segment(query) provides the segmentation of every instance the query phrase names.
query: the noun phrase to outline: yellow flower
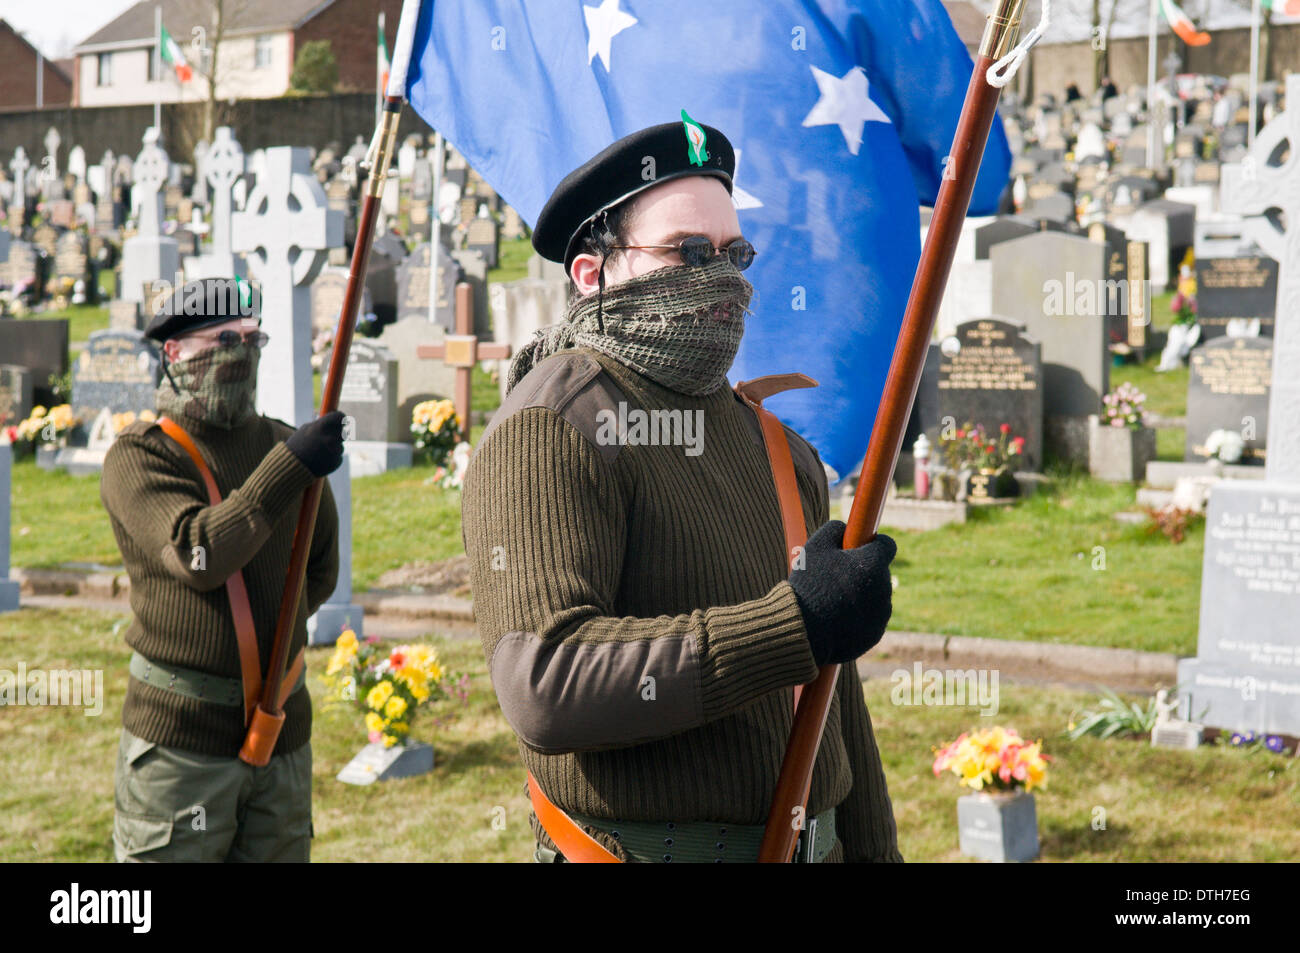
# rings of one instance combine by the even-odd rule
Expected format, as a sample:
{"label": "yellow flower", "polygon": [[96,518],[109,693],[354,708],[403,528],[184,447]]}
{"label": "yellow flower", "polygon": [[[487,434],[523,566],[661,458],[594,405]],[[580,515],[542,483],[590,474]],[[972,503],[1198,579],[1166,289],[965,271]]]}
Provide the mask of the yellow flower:
{"label": "yellow flower", "polygon": [[383,710],[385,715],[391,719],[400,717],[404,714],[408,706],[406,700],[400,696],[395,695],[386,702]]}
{"label": "yellow flower", "polygon": [[29,416],[29,420],[36,420],[43,419],[48,412],[46,407],[37,404],[32,410]]}
{"label": "yellow flower", "polygon": [[393,685],[387,681],[382,681],[377,684],[368,692],[366,700],[368,707],[377,711],[383,708],[393,693]]}
{"label": "yellow flower", "polygon": [[156,415],[154,411],[149,409],[145,409],[139,413],[139,420],[149,422],[156,420]]}
{"label": "yellow flower", "polygon": [[384,727],[384,719],[374,711],[366,713],[365,722],[367,730],[373,732],[380,732]]}
{"label": "yellow flower", "polygon": [[336,646],[340,648],[346,648],[355,652],[358,646],[358,641],[355,632],[350,629],[345,629],[340,635],[336,642]]}

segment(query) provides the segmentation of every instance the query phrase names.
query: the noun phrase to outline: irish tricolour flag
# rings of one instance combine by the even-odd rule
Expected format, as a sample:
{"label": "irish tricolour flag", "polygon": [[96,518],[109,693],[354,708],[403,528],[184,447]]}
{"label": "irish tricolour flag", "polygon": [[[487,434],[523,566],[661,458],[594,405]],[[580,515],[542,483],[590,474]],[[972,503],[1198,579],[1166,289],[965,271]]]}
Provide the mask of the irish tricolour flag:
{"label": "irish tricolour flag", "polygon": [[1190,46],[1203,46],[1211,42],[1209,33],[1198,31],[1193,22],[1181,8],[1171,0],[1161,0],[1161,11],[1172,29],[1183,42]]}
{"label": "irish tricolour flag", "polygon": [[178,45],[164,27],[161,27],[160,50],[162,60],[174,69],[180,82],[185,83],[192,79],[192,70]]}

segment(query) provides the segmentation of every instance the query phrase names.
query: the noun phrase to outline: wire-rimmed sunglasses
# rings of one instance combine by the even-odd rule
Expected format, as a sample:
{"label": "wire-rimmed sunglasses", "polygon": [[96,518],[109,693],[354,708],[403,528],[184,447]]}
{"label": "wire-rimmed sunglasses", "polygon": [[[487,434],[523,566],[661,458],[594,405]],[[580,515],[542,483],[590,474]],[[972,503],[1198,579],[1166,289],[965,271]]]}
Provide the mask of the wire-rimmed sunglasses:
{"label": "wire-rimmed sunglasses", "polygon": [[720,248],[715,248],[710,239],[702,235],[692,235],[675,244],[627,245],[619,244],[608,246],[613,249],[669,249],[678,251],[684,264],[695,267],[700,267],[707,264],[720,254],[725,254],[733,265],[739,270],[743,271],[751,265],[757,250],[745,239],[737,239]]}

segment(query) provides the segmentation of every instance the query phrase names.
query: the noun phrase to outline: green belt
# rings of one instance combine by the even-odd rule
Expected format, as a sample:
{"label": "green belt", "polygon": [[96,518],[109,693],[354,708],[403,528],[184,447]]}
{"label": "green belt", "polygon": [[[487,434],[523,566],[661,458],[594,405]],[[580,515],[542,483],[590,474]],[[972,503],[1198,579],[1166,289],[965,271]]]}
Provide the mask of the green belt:
{"label": "green belt", "polygon": [[[145,683],[161,689],[173,691],[185,697],[230,707],[243,707],[243,689],[241,680],[222,677],[185,668],[152,661],[137,652],[133,652],[130,660],[129,671],[132,676]],[[302,667],[296,684],[290,694],[297,692],[305,682],[306,665]]]}
{"label": "green belt", "polygon": [[[756,862],[765,830],[764,825],[740,825],[711,822],[628,822],[594,818],[568,812],[575,822],[607,833],[619,842],[634,861],[655,863],[672,862],[692,863]],[[836,842],[835,809],[831,808],[816,816],[801,834],[795,861],[821,863],[829,855]],[[809,838],[813,845],[810,853],[805,846]]]}

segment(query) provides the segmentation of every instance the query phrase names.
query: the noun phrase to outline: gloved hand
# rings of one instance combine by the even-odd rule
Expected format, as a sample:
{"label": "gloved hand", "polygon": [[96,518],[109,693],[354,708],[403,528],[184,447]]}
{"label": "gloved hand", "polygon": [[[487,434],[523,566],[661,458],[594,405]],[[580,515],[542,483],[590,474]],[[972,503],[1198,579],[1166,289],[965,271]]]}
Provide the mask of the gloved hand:
{"label": "gloved hand", "polygon": [[896,544],[889,536],[879,535],[871,542],[849,550],[841,549],[846,526],[842,521],[834,520],[823,524],[807,542],[804,549],[804,568],[791,570],[788,580],[795,592],[804,620],[812,653],[818,665],[851,662],[880,642],[892,612],[892,590],[890,564],[896,553]]}
{"label": "gloved hand", "polygon": [[319,417],[300,427],[285,440],[288,449],[317,477],[324,477],[341,466],[344,452],[343,443],[343,422],[346,415],[336,410]]}

